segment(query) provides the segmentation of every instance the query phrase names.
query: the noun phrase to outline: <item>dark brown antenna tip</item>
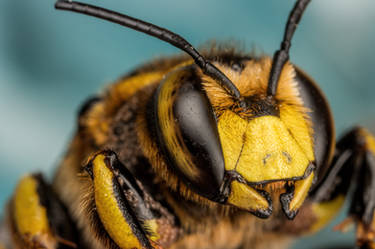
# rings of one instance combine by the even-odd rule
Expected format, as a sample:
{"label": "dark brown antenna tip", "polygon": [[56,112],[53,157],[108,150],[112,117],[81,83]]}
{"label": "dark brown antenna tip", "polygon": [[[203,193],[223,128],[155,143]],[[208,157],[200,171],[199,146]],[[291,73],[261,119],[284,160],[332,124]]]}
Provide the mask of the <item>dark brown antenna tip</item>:
{"label": "dark brown antenna tip", "polygon": [[144,33],[169,43],[174,46],[184,51],[190,55],[198,66],[202,69],[203,73],[211,77],[217,81],[223,89],[235,99],[240,102],[241,100],[240,92],[232,82],[217,68],[210,62],[203,57],[193,46],[180,36],[168,30],[132,17],[106,9],[91,5],[73,1],[63,0],[58,0],[55,4],[56,9],[72,11],[95,17],[119,24]]}
{"label": "dark brown antenna tip", "polygon": [[295,5],[289,16],[286,26],[283,40],[281,44],[280,49],[275,52],[270,73],[267,91],[267,96],[275,96],[277,91],[278,83],[280,76],[282,70],[285,64],[289,59],[289,50],[291,46],[291,40],[299,22],[307,6],[311,0],[298,0]]}

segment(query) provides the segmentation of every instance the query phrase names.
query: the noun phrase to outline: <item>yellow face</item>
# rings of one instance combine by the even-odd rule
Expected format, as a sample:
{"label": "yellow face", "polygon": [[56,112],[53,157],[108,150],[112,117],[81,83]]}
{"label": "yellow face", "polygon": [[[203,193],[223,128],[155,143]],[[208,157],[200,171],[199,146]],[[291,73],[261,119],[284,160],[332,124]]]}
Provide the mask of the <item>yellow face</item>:
{"label": "yellow face", "polygon": [[[303,201],[306,197],[314,176],[312,169],[312,162],[313,158],[309,152],[312,151],[312,143],[308,150],[301,147],[302,140],[308,133],[307,131],[297,134],[289,129],[288,125],[283,122],[283,119],[275,116],[263,116],[248,120],[242,118],[238,115],[228,109],[223,113],[218,122],[218,129],[222,146],[225,162],[225,170],[240,179],[232,181],[231,186],[231,193],[228,200],[229,203],[247,210],[257,212],[269,209],[269,204],[266,197],[255,190],[258,189],[266,189],[272,191],[269,195],[272,197],[275,192],[283,192],[287,185],[295,185],[294,199],[289,204],[289,210],[296,210],[302,205]],[[273,185],[267,189],[267,184]],[[265,187],[258,187],[263,184]]]}
{"label": "yellow face", "polygon": [[224,155],[225,163],[225,169],[228,171],[235,171],[240,175],[249,183],[258,183],[283,180],[301,178],[304,174],[311,158],[301,146],[288,128],[280,118],[275,116],[264,116],[258,117],[252,120],[246,120],[229,110],[223,113],[218,123],[218,128]]}
{"label": "yellow face", "polygon": [[[266,102],[266,90],[271,62],[270,58],[264,58],[257,61],[248,62],[241,73],[235,73],[228,68],[218,66],[236,85],[244,98],[248,99],[250,107],[248,111],[235,106],[231,99],[226,97],[224,92],[206,78],[205,86],[206,91],[218,118],[218,130],[224,157],[226,174],[230,174],[233,179],[230,184],[230,193],[227,202],[235,206],[257,213],[261,216],[267,216],[271,205],[270,198],[275,198],[292,191],[293,198],[282,204],[285,212],[294,213],[302,204],[308,193],[314,178],[313,167],[314,153],[311,124],[307,114],[308,110],[304,107],[294,81],[294,68],[289,63],[285,66],[280,78],[279,87],[275,99],[268,107],[264,107]],[[280,197],[282,203],[287,197]],[[269,108],[275,110],[269,112]]]}

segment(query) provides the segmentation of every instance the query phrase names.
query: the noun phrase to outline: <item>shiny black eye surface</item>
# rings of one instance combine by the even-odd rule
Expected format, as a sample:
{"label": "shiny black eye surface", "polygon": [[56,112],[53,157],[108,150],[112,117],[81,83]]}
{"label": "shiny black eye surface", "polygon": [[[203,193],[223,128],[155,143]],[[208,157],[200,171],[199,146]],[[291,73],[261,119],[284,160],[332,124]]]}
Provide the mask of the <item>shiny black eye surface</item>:
{"label": "shiny black eye surface", "polygon": [[330,165],[330,160],[332,159],[335,142],[335,136],[334,125],[331,111],[327,101],[324,95],[317,85],[307,75],[297,68],[296,69],[296,79],[301,96],[305,106],[311,110],[309,114],[311,118],[314,135],[314,146],[316,170],[316,175],[318,176],[317,183],[321,180],[327,171]]}
{"label": "shiny black eye surface", "polygon": [[167,160],[169,167],[182,178],[185,184],[192,190],[201,195],[210,199],[214,199],[217,195],[224,176],[224,161],[215,116],[209,101],[201,85],[201,81],[195,71],[193,66],[190,66],[171,72],[160,85],[156,93],[154,106],[155,110],[157,140]]}

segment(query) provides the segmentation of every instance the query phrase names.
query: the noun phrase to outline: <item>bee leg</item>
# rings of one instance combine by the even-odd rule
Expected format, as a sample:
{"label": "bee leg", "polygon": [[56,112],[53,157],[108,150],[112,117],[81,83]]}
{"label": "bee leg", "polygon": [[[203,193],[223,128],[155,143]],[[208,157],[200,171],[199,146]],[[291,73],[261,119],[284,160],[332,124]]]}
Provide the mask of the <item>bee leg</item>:
{"label": "bee leg", "polygon": [[168,245],[176,239],[177,230],[174,224],[174,217],[158,202],[153,199],[145,190],[140,182],[135,179],[130,172],[119,160],[113,151],[108,150],[97,153],[93,156],[85,168],[92,180],[93,193],[91,210],[95,210],[97,212],[89,212],[92,216],[89,218],[92,222],[93,229],[96,229],[97,237],[102,240],[102,244],[114,244],[122,249],[139,248],[161,248]]}
{"label": "bee leg", "polygon": [[368,132],[364,129],[359,127],[352,130],[339,140],[336,146],[336,153],[334,157],[333,164],[329,171],[324,178],[311,193],[312,208],[317,220],[312,229],[317,230],[328,222],[339,211],[350,188],[353,185],[354,189],[349,212],[349,218],[345,221],[341,225],[337,226],[338,230],[344,230],[348,224],[353,223],[357,224],[357,248],[364,249],[375,248],[374,240],[375,238],[375,222],[374,218],[375,200],[375,138]]}
{"label": "bee leg", "polygon": [[74,226],[64,207],[49,185],[45,182],[40,174],[34,174],[23,177],[18,184],[14,194],[7,208],[7,219],[6,223],[10,231],[12,243],[15,248],[43,248],[47,249],[64,248],[77,248],[77,234]]}

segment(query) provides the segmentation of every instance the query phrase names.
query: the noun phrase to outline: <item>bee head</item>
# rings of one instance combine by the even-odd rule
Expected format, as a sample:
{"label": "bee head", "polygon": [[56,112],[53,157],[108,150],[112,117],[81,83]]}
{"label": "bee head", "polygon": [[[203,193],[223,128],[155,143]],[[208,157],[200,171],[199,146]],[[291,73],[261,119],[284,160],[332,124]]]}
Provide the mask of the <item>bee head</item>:
{"label": "bee head", "polygon": [[211,200],[232,205],[250,211],[261,217],[268,217],[272,210],[272,197],[277,191],[286,215],[292,218],[307,195],[314,177],[314,152],[312,130],[307,108],[305,108],[299,94],[295,80],[295,71],[293,66],[287,62],[280,76],[278,90],[274,97],[267,96],[267,89],[272,60],[268,57],[243,61],[243,69],[239,71],[219,63],[215,65],[233,82],[241,94],[244,104],[239,102],[230,95],[210,77],[204,75],[194,65],[183,67],[171,72],[160,85],[155,95],[155,119],[158,145],[162,150],[170,169],[182,178],[187,187],[196,193]]}

